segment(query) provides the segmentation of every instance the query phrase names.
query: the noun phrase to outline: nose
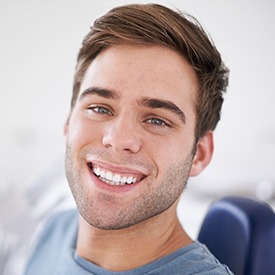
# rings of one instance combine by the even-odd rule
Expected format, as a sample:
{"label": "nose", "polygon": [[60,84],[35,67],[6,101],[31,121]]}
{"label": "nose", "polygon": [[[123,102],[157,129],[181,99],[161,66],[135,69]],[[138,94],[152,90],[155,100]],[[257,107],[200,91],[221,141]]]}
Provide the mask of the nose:
{"label": "nose", "polygon": [[114,151],[119,152],[124,152],[135,153],[139,152],[142,143],[140,134],[138,130],[139,128],[136,121],[129,117],[125,116],[123,117],[119,117],[111,121],[106,127],[103,136],[102,140],[102,144],[106,147],[111,147]]}

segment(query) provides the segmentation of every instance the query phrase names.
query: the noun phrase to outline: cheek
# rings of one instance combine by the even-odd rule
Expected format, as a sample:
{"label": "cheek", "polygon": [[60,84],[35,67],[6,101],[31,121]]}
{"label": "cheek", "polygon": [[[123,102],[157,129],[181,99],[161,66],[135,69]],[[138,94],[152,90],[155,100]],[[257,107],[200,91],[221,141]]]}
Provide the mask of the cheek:
{"label": "cheek", "polygon": [[192,154],[194,143],[194,138],[190,137],[183,136],[179,136],[172,139],[166,140],[157,140],[151,141],[150,146],[149,144],[148,150],[150,150],[150,153],[157,166],[159,171],[166,171],[172,167],[178,165],[179,163],[183,163],[188,159],[192,158]]}
{"label": "cheek", "polygon": [[100,138],[100,130],[95,125],[91,125],[91,123],[86,122],[88,121],[82,120],[72,119],[69,124],[68,128],[67,139],[67,143],[68,143],[72,146],[80,149],[85,146],[92,143],[99,142]]}

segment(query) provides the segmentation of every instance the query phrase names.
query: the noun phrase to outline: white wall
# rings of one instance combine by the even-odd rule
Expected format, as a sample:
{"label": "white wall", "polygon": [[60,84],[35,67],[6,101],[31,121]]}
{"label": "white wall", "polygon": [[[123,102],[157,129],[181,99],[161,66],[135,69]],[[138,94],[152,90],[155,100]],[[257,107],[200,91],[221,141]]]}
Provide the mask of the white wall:
{"label": "white wall", "polygon": [[[1,175],[0,186],[12,185],[21,188],[27,180],[41,171],[59,155],[63,153],[63,126],[69,107],[73,73],[76,55],[83,37],[92,21],[115,5],[137,1],[49,0],[45,1],[24,0],[0,0],[0,78],[0,171]],[[157,1],[184,10],[196,16],[211,35],[231,71],[230,85],[224,106],[222,120],[216,132],[216,151],[211,165],[202,175],[192,181],[189,186],[198,192],[204,192],[210,194],[218,194],[230,192],[253,192],[258,184],[264,180],[271,182],[270,188],[275,185],[275,125],[274,118],[275,94],[274,90],[275,46],[275,1],[271,0],[189,0]]]}

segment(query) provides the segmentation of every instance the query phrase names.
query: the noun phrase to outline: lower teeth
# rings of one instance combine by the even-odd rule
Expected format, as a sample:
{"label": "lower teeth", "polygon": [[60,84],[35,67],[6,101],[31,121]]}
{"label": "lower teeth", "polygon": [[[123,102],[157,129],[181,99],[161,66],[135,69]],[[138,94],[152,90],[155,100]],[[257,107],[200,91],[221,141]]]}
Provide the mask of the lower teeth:
{"label": "lower teeth", "polygon": [[129,185],[133,184],[133,182],[129,183],[125,182],[127,183],[115,182],[111,181],[101,177],[98,177],[100,180],[110,185]]}

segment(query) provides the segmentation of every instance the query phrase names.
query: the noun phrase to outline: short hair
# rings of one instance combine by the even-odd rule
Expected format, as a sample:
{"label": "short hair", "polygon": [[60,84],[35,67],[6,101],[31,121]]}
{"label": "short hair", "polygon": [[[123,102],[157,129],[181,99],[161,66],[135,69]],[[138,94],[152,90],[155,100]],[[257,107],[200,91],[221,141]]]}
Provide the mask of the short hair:
{"label": "short hair", "polygon": [[114,8],[104,15],[95,21],[90,31],[85,37],[78,55],[73,88],[73,93],[71,103],[71,108],[74,107],[85,72],[92,61],[102,50],[117,44],[160,45],[167,47],[181,54],[190,64],[193,68],[196,74],[198,82],[198,91],[196,97],[196,103],[195,107],[196,117],[195,136],[197,140],[205,135],[207,131],[215,129],[221,115],[221,109],[223,102],[223,95],[228,84],[228,75],[229,71],[223,63],[220,55],[213,42],[196,19],[190,15],[177,11],[172,10],[164,6],[157,4],[131,4]]}

